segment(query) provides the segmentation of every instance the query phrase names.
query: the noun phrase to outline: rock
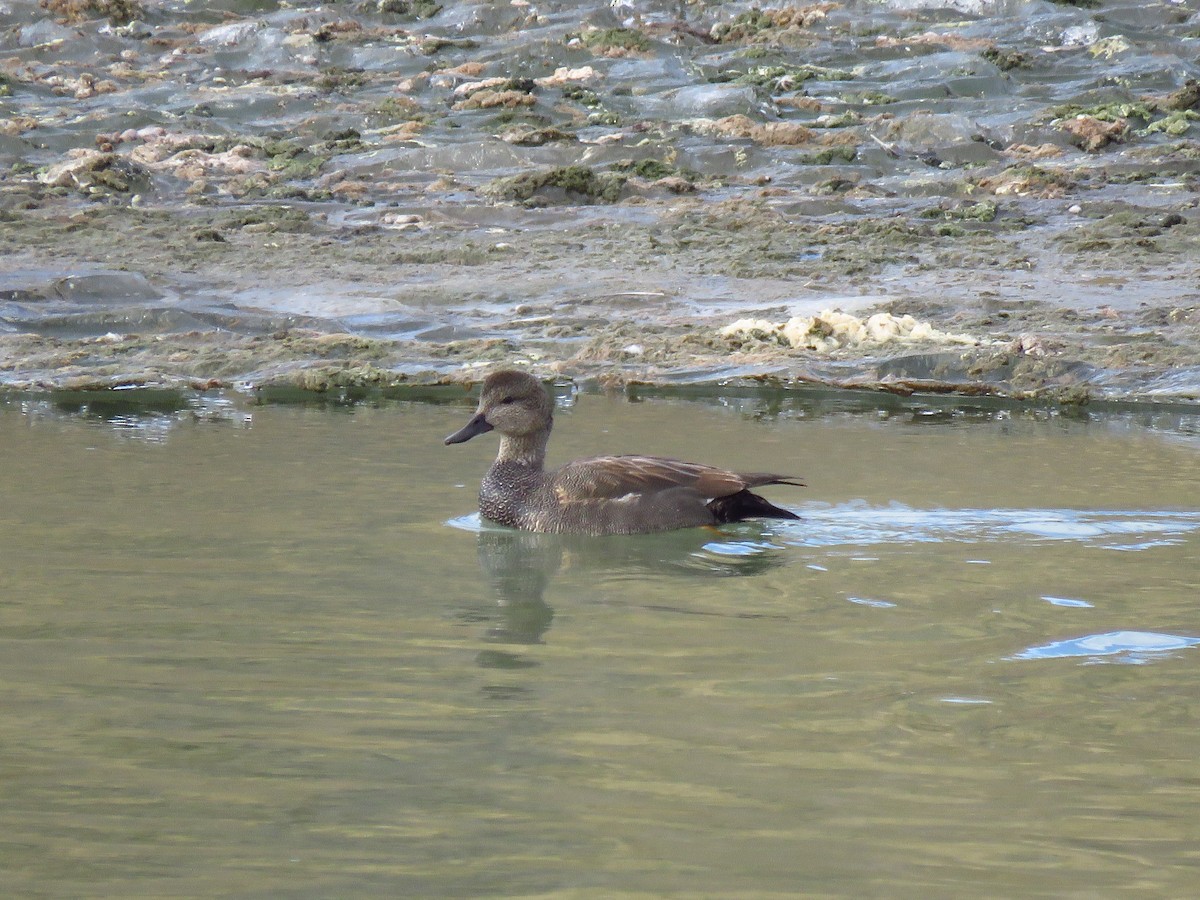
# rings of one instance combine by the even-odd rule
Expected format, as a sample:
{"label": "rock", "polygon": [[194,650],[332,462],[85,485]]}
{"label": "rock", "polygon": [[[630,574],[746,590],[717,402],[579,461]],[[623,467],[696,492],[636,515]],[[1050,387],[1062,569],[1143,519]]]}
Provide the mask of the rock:
{"label": "rock", "polygon": [[1111,143],[1123,140],[1129,128],[1128,119],[1120,118],[1113,121],[1105,121],[1089,115],[1079,115],[1072,119],[1065,120],[1059,127],[1071,136],[1072,142],[1087,152],[1096,152]]}

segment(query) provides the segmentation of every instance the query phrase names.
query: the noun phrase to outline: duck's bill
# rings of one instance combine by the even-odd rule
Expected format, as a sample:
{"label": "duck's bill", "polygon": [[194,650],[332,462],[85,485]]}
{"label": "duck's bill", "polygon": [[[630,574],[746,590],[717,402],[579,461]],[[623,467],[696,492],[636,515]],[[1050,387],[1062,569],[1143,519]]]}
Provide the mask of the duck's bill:
{"label": "duck's bill", "polygon": [[485,416],[481,413],[476,415],[461,429],[445,438],[444,443],[447,445],[465,442],[476,436],[493,430],[493,426],[486,421]]}

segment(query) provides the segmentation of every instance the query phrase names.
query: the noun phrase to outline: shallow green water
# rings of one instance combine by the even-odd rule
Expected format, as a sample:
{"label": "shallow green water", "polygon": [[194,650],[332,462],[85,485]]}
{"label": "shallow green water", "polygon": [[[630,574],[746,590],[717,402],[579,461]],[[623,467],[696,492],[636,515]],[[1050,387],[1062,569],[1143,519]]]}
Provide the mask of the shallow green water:
{"label": "shallow green water", "polygon": [[890,413],[850,411],[802,400],[624,401],[586,396],[559,414],[551,458],[629,449],[803,475],[809,487],[770,492],[804,521],[636,538],[544,539],[479,527],[472,515],[476,485],[495,448],[488,437],[448,449],[440,441],[469,415],[470,404],[393,403],[352,407],[230,406],[86,416],[36,400],[0,408],[2,566],[0,570],[0,774],[0,868],[10,896],[224,896],[259,897],[551,895],[882,896],[1188,895],[1200,866],[1200,649],[1187,646],[1199,637],[1200,455],[1195,417],[1072,420],[1042,412],[964,411],[897,404]]}

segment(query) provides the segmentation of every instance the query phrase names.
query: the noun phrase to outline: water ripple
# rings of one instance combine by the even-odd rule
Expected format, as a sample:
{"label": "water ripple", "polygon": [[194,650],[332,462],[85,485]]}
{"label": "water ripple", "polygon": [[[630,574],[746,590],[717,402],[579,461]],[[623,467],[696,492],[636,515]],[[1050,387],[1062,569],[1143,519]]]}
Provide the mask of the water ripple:
{"label": "water ripple", "polygon": [[1054,642],[1029,648],[1014,655],[1009,659],[1050,659],[1080,657],[1092,663],[1104,663],[1143,664],[1165,658],[1173,652],[1200,645],[1200,637],[1195,637],[1162,633],[1134,631],[1116,631]]}
{"label": "water ripple", "polygon": [[[730,540],[706,542],[693,556],[718,561],[723,564],[749,562],[758,557],[775,554],[780,545],[803,547],[871,546],[879,544],[1057,542],[1076,542],[1107,550],[1134,551],[1181,544],[1200,529],[1200,511],[1142,510],[1006,509],[921,509],[899,504],[873,506],[860,502],[835,505],[815,504],[798,509],[802,519],[797,522],[726,526]],[[510,530],[481,519],[477,512],[449,519],[447,526],[472,532]],[[1079,601],[1044,598],[1058,605],[1084,605]],[[986,560],[972,560],[968,562],[986,564]]]}
{"label": "water ripple", "polygon": [[811,505],[798,510],[803,520],[775,528],[778,536],[789,544],[812,547],[901,543],[958,543],[1074,541],[1110,550],[1134,551],[1183,543],[1190,534],[1200,530],[1200,511],[1142,510],[1012,509],[921,509],[899,504],[875,507],[859,501],[835,505]]}

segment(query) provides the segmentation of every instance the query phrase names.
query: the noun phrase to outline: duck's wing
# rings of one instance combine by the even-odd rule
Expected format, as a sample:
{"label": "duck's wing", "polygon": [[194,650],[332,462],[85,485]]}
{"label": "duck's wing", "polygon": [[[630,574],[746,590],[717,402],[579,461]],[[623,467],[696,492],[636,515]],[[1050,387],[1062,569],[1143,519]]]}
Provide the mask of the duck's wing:
{"label": "duck's wing", "polygon": [[791,477],[765,473],[737,473],[716,467],[669,458],[634,455],[622,455],[581,459],[567,464],[553,473],[556,492],[563,501],[623,497],[635,493],[652,493],[673,488],[689,488],[708,499],[727,496],[751,487],[769,484],[801,484]]}

